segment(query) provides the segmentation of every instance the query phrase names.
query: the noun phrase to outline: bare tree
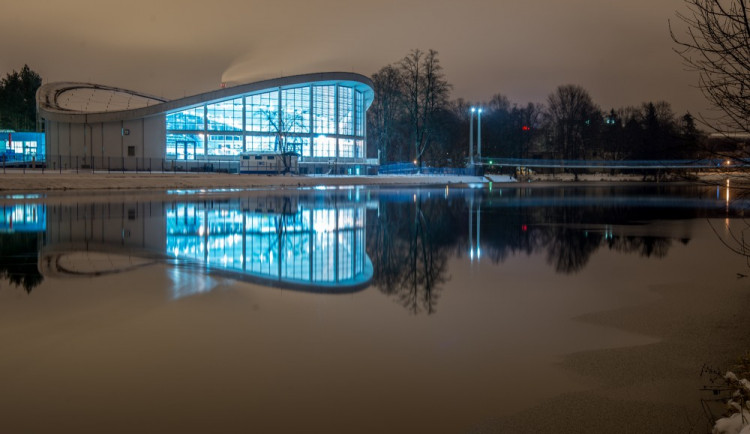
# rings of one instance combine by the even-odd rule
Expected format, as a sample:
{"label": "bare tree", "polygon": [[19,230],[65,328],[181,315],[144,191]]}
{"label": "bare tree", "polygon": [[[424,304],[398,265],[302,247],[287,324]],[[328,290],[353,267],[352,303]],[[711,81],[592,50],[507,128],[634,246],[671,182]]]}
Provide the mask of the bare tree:
{"label": "bare tree", "polygon": [[268,108],[264,108],[260,110],[263,117],[269,125],[270,131],[274,133],[276,138],[275,149],[281,156],[285,172],[289,172],[291,167],[291,158],[292,154],[300,154],[299,144],[295,139],[294,133],[300,133],[305,132],[305,128],[304,121],[306,114],[296,110],[291,111],[285,110],[280,110],[276,105]]}
{"label": "bare tree", "polygon": [[372,76],[375,97],[372,106],[367,113],[373,126],[372,131],[376,131],[375,138],[380,159],[386,159],[392,147],[396,134],[396,126],[403,110],[403,98],[401,93],[402,77],[400,71],[391,64],[382,68]]}
{"label": "bare tree", "polygon": [[410,123],[412,139],[414,144],[414,157],[421,168],[423,154],[430,144],[431,135],[434,131],[437,114],[447,106],[449,93],[451,86],[445,79],[445,75],[437,57],[438,52],[431,49],[426,53],[418,49],[413,49],[410,54],[403,58],[399,64],[400,71],[401,69],[405,110]]}
{"label": "bare tree", "polygon": [[548,96],[547,104],[548,108],[547,114],[549,127],[552,134],[553,145],[560,157],[565,158],[579,159],[584,157],[584,144],[587,138],[589,131],[593,131],[592,123],[601,121],[600,110],[593,102],[587,91],[578,85],[564,85],[558,87],[553,93]]}
{"label": "bare tree", "polygon": [[724,114],[723,118],[718,120],[718,127],[746,132],[750,132],[750,20],[747,0],[685,0],[688,9],[687,13],[677,13],[677,17],[687,26],[686,34],[678,38],[670,22],[671,37],[677,45],[676,51],[683,59],[686,65],[699,73],[699,86],[710,103]]}

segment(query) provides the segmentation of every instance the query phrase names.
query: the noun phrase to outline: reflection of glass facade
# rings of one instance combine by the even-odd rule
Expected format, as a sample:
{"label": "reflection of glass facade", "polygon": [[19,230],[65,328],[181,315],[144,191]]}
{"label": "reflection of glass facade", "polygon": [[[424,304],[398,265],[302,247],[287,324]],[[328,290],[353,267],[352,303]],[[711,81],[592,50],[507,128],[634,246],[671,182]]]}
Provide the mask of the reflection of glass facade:
{"label": "reflection of glass facade", "polygon": [[366,282],[371,276],[371,266],[365,252],[365,207],[354,204],[336,208],[310,208],[294,205],[292,212],[277,212],[261,204],[252,211],[229,204],[176,203],[166,210],[166,248],[168,256],[198,262],[213,270],[239,272],[265,280],[304,285],[322,286],[355,285]]}
{"label": "reflection of glass facade", "polygon": [[236,156],[243,152],[297,152],[303,157],[350,158],[364,158],[365,120],[365,95],[355,85],[344,83],[319,85],[309,83],[255,92],[212,103],[166,114],[166,157],[171,159],[188,160],[202,157]]}
{"label": "reflection of glass facade", "polygon": [[19,203],[11,205],[0,207],[0,232],[43,232],[46,228],[46,208],[43,204],[29,203]]}

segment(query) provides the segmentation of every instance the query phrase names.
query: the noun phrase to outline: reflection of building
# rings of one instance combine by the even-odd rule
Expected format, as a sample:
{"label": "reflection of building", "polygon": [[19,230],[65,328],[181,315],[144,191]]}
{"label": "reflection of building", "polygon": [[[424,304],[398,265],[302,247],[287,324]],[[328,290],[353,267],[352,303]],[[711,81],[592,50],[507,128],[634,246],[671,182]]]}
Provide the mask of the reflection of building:
{"label": "reflection of building", "polygon": [[44,232],[46,223],[45,207],[37,203],[17,203],[0,207],[0,233],[25,232]]}
{"label": "reflection of building", "polygon": [[151,170],[189,170],[194,169],[237,170],[242,152],[294,152],[299,154],[300,171],[312,173],[319,172],[354,173],[363,172],[376,161],[366,159],[366,112],[373,99],[372,83],[367,77],[353,73],[318,73],[274,79],[221,89],[172,101],[111,87],[79,83],[51,83],[43,85],[36,94],[41,117],[45,119],[48,167],[79,167]]}
{"label": "reflection of building", "polygon": [[372,278],[372,265],[365,251],[366,206],[363,201],[343,199],[332,202],[317,203],[315,194],[308,196],[270,196],[177,202],[111,203],[49,207],[46,241],[42,254],[45,273],[66,274],[65,270],[54,268],[60,257],[84,251],[165,261],[180,267],[262,284],[316,292],[348,292],[363,289]]}

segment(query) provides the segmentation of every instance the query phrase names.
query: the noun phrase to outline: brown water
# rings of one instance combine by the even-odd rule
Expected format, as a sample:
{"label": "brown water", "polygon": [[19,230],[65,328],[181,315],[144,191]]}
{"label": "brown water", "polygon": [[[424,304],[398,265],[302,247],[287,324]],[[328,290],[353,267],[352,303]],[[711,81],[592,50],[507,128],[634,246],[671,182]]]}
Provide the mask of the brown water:
{"label": "brown water", "polygon": [[567,354],[610,348],[642,346],[659,342],[661,338],[582,321],[580,316],[653,303],[660,298],[652,288],[667,285],[719,285],[736,281],[736,273],[747,271],[745,262],[719,241],[738,225],[744,202],[727,202],[725,189],[690,187],[649,188],[619,187],[500,189],[340,189],[285,192],[217,192],[117,197],[16,197],[3,200],[2,268],[19,286],[4,280],[0,285],[0,432],[464,432],[535,406],[558,395],[596,388],[599,381],[561,366]]}

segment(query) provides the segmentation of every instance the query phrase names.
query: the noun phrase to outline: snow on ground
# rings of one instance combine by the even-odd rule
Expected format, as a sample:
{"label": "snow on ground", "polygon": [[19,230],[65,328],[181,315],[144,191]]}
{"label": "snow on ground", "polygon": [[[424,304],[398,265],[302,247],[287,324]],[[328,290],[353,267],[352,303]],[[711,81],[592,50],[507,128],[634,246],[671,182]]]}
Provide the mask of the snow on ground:
{"label": "snow on ground", "polygon": [[[0,173],[0,191],[38,191],[73,190],[149,189],[156,190],[173,189],[266,188],[328,185],[332,186],[355,185],[467,185],[485,183],[523,183],[575,182],[574,175],[565,173],[557,174],[534,174],[530,178],[518,180],[512,176],[490,174],[482,176],[434,175],[377,175],[371,176],[287,175],[246,175],[214,173],[130,172],[123,173],[107,172],[43,171],[37,170],[8,169]],[[646,179],[641,175],[620,174],[614,175],[601,173],[579,175],[578,182],[633,182],[654,181],[654,177]],[[705,182],[724,182],[727,178],[742,179],[727,173],[702,173],[699,178]],[[669,179],[676,182],[681,179]]]}
{"label": "snow on ground", "polygon": [[494,182],[511,182],[513,178],[497,176],[490,180],[480,176],[397,175],[359,176],[346,176],[248,175],[205,173],[111,173],[72,172],[34,171],[9,170],[0,174],[0,191],[90,190],[109,189],[141,189],[246,188],[262,188],[331,185],[434,185],[467,184]]}

